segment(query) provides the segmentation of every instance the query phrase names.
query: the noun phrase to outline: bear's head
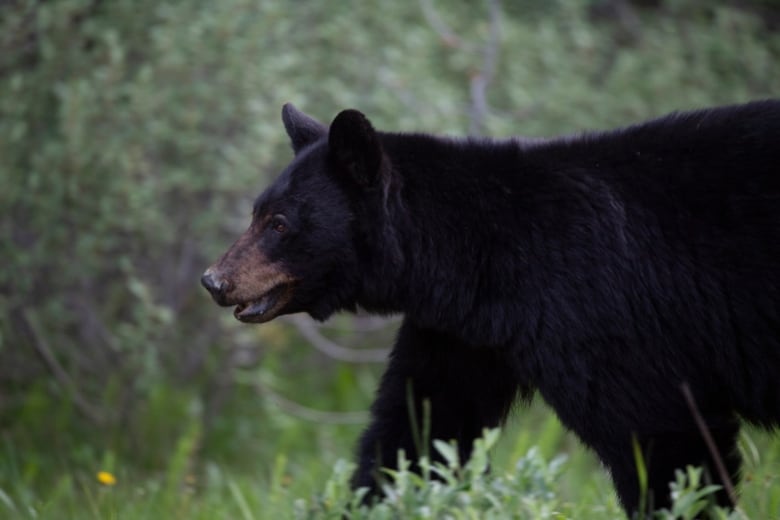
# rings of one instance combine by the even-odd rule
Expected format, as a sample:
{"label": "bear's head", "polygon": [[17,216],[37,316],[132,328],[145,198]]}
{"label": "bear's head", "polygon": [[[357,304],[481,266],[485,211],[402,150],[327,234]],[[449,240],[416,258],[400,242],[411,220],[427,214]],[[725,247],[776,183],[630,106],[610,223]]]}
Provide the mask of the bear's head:
{"label": "bear's head", "polygon": [[219,305],[235,307],[234,316],[242,322],[263,323],[283,314],[306,311],[316,319],[324,319],[339,309],[353,309],[357,306],[362,287],[360,264],[369,261],[371,237],[377,229],[377,221],[367,224],[366,213],[368,206],[381,207],[382,194],[387,194],[389,166],[377,133],[364,115],[354,109],[340,112],[329,128],[287,103],[282,110],[282,118],[295,154],[294,160],[255,201],[250,226],[216,263],[206,270],[200,281]]}

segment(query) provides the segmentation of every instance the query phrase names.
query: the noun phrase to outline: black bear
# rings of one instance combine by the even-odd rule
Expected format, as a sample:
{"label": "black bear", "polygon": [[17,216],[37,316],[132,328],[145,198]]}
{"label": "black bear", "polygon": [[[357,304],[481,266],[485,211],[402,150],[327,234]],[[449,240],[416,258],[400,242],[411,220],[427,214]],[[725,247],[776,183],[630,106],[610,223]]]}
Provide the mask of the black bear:
{"label": "black bear", "polygon": [[[416,451],[409,402],[420,425],[424,400],[429,402],[430,438],[456,440],[464,458],[483,428],[500,425],[515,401],[538,391],[565,424],[596,452],[612,477],[624,508],[636,511],[641,493],[633,447],[638,443],[647,464],[649,496],[656,508],[669,504],[669,484],[676,468],[704,464],[715,484],[738,480],[740,465],[736,444],[741,419],[772,429],[780,424],[780,100],[673,114],[620,130],[541,140],[495,140],[378,132],[356,109],[340,112],[328,127],[286,104],[281,114],[296,157],[255,203],[250,227],[201,280],[220,305],[233,306],[236,319],[259,324],[285,313],[306,312],[320,321],[337,311],[361,308],[377,313],[404,313],[404,319],[372,409],[372,419],[359,444],[359,464],[352,483],[376,490],[377,467],[395,465],[399,448],[414,458]],[[721,491],[719,503],[730,504],[730,495]]]}

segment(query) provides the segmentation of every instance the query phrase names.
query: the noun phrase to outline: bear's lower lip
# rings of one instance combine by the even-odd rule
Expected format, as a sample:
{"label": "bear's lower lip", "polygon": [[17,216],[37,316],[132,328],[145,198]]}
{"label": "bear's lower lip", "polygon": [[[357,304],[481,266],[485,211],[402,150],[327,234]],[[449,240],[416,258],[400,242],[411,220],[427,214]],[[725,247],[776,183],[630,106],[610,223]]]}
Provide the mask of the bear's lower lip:
{"label": "bear's lower lip", "polygon": [[258,299],[238,304],[234,310],[234,317],[240,321],[251,323],[261,323],[269,321],[275,317],[283,303],[281,298],[285,293],[286,286],[282,284],[274,288]]}

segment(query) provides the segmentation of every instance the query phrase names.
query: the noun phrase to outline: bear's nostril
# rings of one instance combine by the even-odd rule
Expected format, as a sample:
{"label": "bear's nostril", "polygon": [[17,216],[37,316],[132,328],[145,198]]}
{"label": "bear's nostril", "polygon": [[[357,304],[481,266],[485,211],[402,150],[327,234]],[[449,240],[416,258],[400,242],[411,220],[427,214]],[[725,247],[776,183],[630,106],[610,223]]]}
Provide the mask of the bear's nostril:
{"label": "bear's nostril", "polygon": [[207,290],[213,294],[220,293],[224,290],[227,284],[224,280],[220,278],[215,276],[211,270],[207,270],[201,278],[201,283]]}

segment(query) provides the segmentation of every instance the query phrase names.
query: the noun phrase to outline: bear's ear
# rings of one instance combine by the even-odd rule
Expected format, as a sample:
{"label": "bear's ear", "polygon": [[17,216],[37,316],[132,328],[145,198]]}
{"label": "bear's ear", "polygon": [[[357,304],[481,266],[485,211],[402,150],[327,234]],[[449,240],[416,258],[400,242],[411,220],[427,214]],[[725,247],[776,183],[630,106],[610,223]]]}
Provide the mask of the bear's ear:
{"label": "bear's ear", "polygon": [[286,130],[290,138],[293,149],[296,154],[302,149],[317,140],[326,135],[327,130],[325,126],[313,118],[305,114],[294,107],[290,102],[283,106],[282,113],[282,119]]}
{"label": "bear's ear", "polygon": [[377,184],[381,176],[382,159],[383,153],[377,133],[367,118],[357,110],[349,109],[339,113],[331,124],[328,139],[329,153],[337,168],[348,174],[355,182],[364,187],[370,187]]}

